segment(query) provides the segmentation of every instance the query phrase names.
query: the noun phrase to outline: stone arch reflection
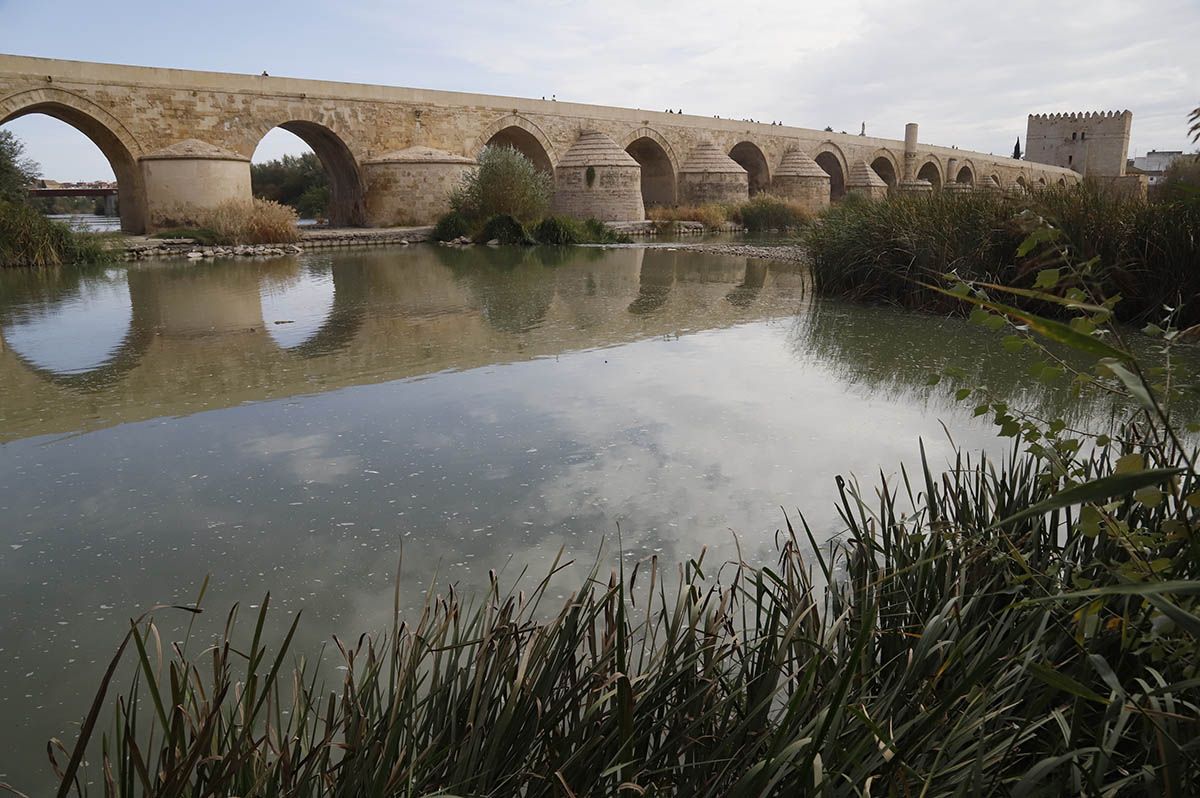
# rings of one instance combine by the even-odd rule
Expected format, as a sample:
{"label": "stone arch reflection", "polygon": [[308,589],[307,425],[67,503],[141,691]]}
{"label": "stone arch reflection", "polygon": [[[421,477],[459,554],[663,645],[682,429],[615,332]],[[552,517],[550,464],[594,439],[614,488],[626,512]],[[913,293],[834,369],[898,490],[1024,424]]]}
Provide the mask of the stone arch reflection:
{"label": "stone arch reflection", "polygon": [[139,323],[138,310],[125,269],[85,270],[62,268],[49,273],[18,270],[3,275],[0,308],[0,337],[4,349],[25,368],[47,382],[76,391],[86,392],[103,390],[119,380],[137,364],[153,336]]}
{"label": "stone arch reflection", "polygon": [[264,327],[268,335],[279,348],[287,350],[301,346],[317,336],[328,322],[334,310],[336,295],[332,272],[325,263],[311,262],[303,265],[297,263],[287,264],[296,267],[283,270],[264,269],[260,274],[259,293]]}

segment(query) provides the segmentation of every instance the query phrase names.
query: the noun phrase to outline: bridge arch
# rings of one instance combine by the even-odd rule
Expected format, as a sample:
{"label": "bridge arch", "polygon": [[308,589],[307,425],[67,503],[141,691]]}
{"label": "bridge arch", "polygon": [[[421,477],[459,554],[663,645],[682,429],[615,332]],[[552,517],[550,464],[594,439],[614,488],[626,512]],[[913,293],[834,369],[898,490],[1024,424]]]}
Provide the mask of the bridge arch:
{"label": "bridge arch", "polygon": [[916,173],[917,179],[929,180],[935,191],[940,190],[945,181],[943,169],[940,163],[935,157],[930,155],[926,157],[919,167]]}
{"label": "bridge arch", "polygon": [[366,222],[366,186],[358,160],[345,138],[319,119],[317,114],[306,117],[294,117],[260,126],[253,142],[255,146],[274,128],[279,128],[293,134],[310,147],[319,160],[328,179],[330,188],[329,219],[330,225],[335,227],[364,226]]}
{"label": "bridge arch", "polygon": [[888,186],[889,191],[894,190],[898,182],[901,169],[898,159],[891,151],[885,148],[880,148],[873,153],[870,166]]}
{"label": "bridge arch", "polygon": [[954,178],[954,182],[962,184],[974,185],[976,180],[975,166],[970,160],[966,160],[960,165]]}
{"label": "bridge arch", "polygon": [[1022,174],[1017,177],[1014,182],[1017,187],[1024,193],[1029,193],[1029,186],[1026,177]]}
{"label": "bridge arch", "polygon": [[847,159],[839,147],[831,141],[826,141],[819,145],[812,155],[813,160],[830,176],[830,201],[840,201],[846,195],[846,180],[848,172]]}
{"label": "bridge arch", "polygon": [[673,206],[677,200],[677,183],[678,161],[668,141],[656,131],[648,126],[635,129],[625,136],[621,143],[624,150],[639,163],[641,170],[641,187],[644,206]]}
{"label": "bridge arch", "polygon": [[771,183],[770,166],[760,147],[752,142],[743,140],[734,145],[728,153],[731,158],[746,170],[748,177],[749,192],[751,196],[769,190]]}
{"label": "bridge arch", "polygon": [[125,125],[107,110],[86,98],[69,91],[50,87],[17,91],[0,99],[0,125],[27,115],[40,114],[57,119],[78,130],[98,147],[110,164],[118,184],[122,230],[131,233],[143,233],[146,226],[146,196],[138,159],[143,153],[141,146]]}
{"label": "bridge arch", "polygon": [[480,135],[479,146],[509,146],[525,155],[541,171],[552,174],[557,158],[553,145],[543,131],[533,122],[520,115],[511,114],[497,120],[487,127]]}

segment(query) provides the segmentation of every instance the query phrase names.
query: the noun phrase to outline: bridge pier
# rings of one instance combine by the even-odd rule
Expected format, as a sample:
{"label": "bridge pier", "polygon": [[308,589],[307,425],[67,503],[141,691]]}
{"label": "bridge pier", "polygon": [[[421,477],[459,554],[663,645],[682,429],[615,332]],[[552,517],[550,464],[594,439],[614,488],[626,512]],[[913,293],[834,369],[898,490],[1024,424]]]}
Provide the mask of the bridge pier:
{"label": "bridge pier", "polygon": [[888,185],[867,163],[864,159],[859,159],[850,164],[846,185],[848,194],[856,194],[872,200],[886,198],[888,193]]}
{"label": "bridge pier", "polygon": [[249,201],[252,197],[249,159],[211,144],[194,139],[188,139],[141,157],[140,161],[147,202],[147,232],[162,228],[194,226],[199,222],[202,212],[229,200]]}
{"label": "bridge pier", "polygon": [[554,211],[578,219],[594,218],[603,221],[641,221],[646,218],[641,183],[641,165],[609,137],[596,131],[584,131],[555,167],[555,189],[552,206]]}
{"label": "bridge pier", "polygon": [[816,213],[828,207],[830,203],[830,177],[817,163],[799,148],[793,147],[785,153],[772,179],[771,190],[773,194],[798,204],[810,211]]}
{"label": "bridge pier", "polygon": [[684,205],[701,205],[711,203],[731,203],[744,202],[749,199],[749,177],[747,171],[712,142],[704,142],[694,147],[690,153],[687,160],[679,169],[679,202]]}
{"label": "bridge pier", "polygon": [[362,172],[366,185],[365,210],[367,227],[382,227],[433,224],[450,209],[449,194],[460,182],[463,176],[477,166],[476,160],[424,146],[415,146],[384,154],[363,162]]}
{"label": "bridge pier", "polygon": [[114,193],[104,197],[104,216],[109,217],[114,217],[118,216],[118,195]]}

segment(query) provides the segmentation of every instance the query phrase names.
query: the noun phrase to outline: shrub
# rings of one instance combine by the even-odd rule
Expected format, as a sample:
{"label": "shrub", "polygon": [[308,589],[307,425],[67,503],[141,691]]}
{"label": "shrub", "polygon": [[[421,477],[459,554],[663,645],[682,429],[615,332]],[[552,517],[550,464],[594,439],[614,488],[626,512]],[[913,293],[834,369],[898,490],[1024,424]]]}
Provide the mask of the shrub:
{"label": "shrub", "polygon": [[490,217],[473,239],[478,243],[487,243],[494,240],[507,245],[533,243],[520,221],[506,213]]}
{"label": "shrub", "polygon": [[548,210],[553,191],[552,180],[549,175],[537,169],[531,161],[515,149],[505,146],[484,147],[478,158],[479,167],[464,174],[460,184],[451,192],[450,207],[471,222],[476,222],[499,215],[506,215],[523,222],[531,222],[541,217]]}
{"label": "shrub", "polygon": [[193,232],[198,229],[212,232],[212,244],[263,244],[292,242],[298,240],[297,214],[293,208],[272,201],[257,199],[247,200],[229,199],[214,207],[205,209],[183,208],[172,215],[179,224],[167,225]]}
{"label": "shrub", "polygon": [[470,230],[466,219],[459,211],[450,211],[438,219],[433,232],[433,238],[438,241],[450,241],[469,234]]}
{"label": "shrub", "polygon": [[633,240],[628,235],[616,232],[603,222],[594,218],[589,218],[583,222],[583,239],[581,243],[606,244],[629,243]]}
{"label": "shrub", "polygon": [[23,142],[9,130],[0,130],[0,201],[22,204],[28,202],[28,188],[39,176],[40,169],[37,163],[26,157]]}
{"label": "shrub", "polygon": [[47,267],[68,264],[92,264],[113,261],[114,256],[106,237],[97,234],[76,231],[64,224],[48,219],[29,204],[0,201],[0,267]]}
{"label": "shrub", "polygon": [[811,221],[812,215],[806,208],[785,199],[766,194],[759,194],[748,201],[733,207],[729,211],[730,220],[753,232],[777,230],[782,231],[799,227]]}
{"label": "shrub", "polygon": [[541,244],[560,246],[569,246],[579,244],[584,236],[580,224],[575,220],[568,217],[556,216],[547,216],[536,225],[533,232],[534,238]]}

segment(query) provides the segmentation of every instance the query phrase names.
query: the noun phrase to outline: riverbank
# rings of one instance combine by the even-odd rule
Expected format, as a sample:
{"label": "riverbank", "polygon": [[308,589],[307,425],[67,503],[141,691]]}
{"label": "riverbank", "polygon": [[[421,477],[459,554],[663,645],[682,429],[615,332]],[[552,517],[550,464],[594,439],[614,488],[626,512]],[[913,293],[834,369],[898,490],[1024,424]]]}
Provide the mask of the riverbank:
{"label": "riverbank", "polygon": [[152,259],[199,259],[219,257],[275,257],[302,252],[308,250],[351,247],[400,246],[429,241],[433,230],[432,226],[393,228],[345,228],[300,230],[300,239],[294,243],[253,245],[202,245],[194,239],[186,238],[162,239],[144,236],[129,236],[121,239],[122,259],[128,261]]}

